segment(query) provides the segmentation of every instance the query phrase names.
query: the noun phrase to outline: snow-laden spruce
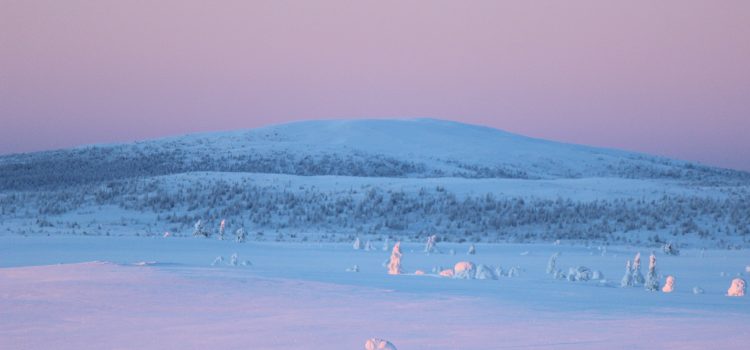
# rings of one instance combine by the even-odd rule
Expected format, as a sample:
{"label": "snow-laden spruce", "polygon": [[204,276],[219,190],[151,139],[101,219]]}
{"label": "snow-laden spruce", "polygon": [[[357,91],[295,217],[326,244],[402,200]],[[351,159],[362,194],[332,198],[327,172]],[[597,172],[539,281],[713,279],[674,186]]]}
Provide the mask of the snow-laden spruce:
{"label": "snow-laden spruce", "polygon": [[388,274],[397,275],[402,273],[401,265],[401,261],[402,253],[400,247],[400,242],[397,242],[394,246],[392,251],[388,265]]}
{"label": "snow-laden spruce", "polygon": [[353,243],[353,249],[358,250],[362,249],[362,245],[360,240],[358,236]]}
{"label": "snow-laden spruce", "polygon": [[389,237],[385,237],[384,242],[382,249],[383,251],[387,251],[391,248],[390,247]]}
{"label": "snow-laden spruce", "polygon": [[436,246],[436,242],[437,236],[435,235],[430,235],[432,236],[428,236],[424,251],[426,253],[430,254],[439,252]]}
{"label": "snow-laden spruce", "polygon": [[375,249],[370,241],[371,240],[367,240],[364,246],[364,250],[367,251],[371,251]]}
{"label": "snow-laden spruce", "polygon": [[467,255],[475,255],[476,253],[476,249],[474,244],[471,244],[469,247],[468,252],[467,250]]}
{"label": "snow-laden spruce", "polygon": [[622,279],[620,284],[623,288],[627,287],[631,287],[634,285],[633,272],[630,260],[627,260],[625,268],[625,274]]}
{"label": "snow-laden spruce", "polygon": [[641,255],[639,251],[634,258],[632,266],[632,274],[633,286],[639,286],[644,284],[645,282],[644,276],[641,272]]}
{"label": "snow-laden spruce", "polygon": [[365,346],[365,350],[397,350],[397,348],[390,342],[389,341],[377,338],[371,338],[366,341]]}
{"label": "snow-laden spruce", "polygon": [[223,240],[226,226],[226,220],[222,219],[220,223],[218,234],[218,238],[219,240]]}
{"label": "snow-laden spruce", "polygon": [[206,230],[202,221],[203,220],[198,220],[194,225],[194,226],[193,236],[201,236],[207,238],[210,236],[210,233]]}
{"label": "snow-laden spruce", "polygon": [[727,296],[740,297],[744,296],[746,291],[746,283],[744,279],[740,278],[736,278],[732,280],[730,287],[727,292]]}
{"label": "snow-laden spruce", "polygon": [[559,257],[560,254],[561,253],[557,252],[553,254],[552,255],[549,260],[547,265],[546,272],[548,274],[552,274],[557,270],[556,263],[558,257]]}
{"label": "snow-laden spruce", "polygon": [[236,230],[235,235],[235,241],[238,243],[242,243],[246,241],[247,235],[244,229],[242,228],[240,228]]}
{"label": "snow-laden spruce", "polygon": [[649,269],[644,287],[649,291],[659,291],[659,282],[656,269],[656,256],[652,253],[649,258]]}

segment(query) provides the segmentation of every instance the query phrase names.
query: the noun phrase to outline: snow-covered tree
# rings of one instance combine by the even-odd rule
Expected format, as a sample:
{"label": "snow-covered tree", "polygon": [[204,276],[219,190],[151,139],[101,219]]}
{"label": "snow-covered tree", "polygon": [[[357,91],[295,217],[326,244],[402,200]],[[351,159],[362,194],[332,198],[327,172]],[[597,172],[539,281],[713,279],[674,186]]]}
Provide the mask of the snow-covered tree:
{"label": "snow-covered tree", "polygon": [[631,263],[628,259],[626,263],[625,274],[621,281],[621,287],[625,288],[626,287],[631,287],[634,285],[633,276],[633,271],[631,267]]}
{"label": "snow-covered tree", "polygon": [[454,277],[464,279],[473,279],[475,275],[475,266],[472,262],[462,261],[455,264],[454,269]]}
{"label": "snow-covered tree", "polygon": [[467,252],[468,255],[475,255],[476,251],[475,245],[473,244],[471,244]]}
{"label": "snow-covered tree", "polygon": [[474,278],[477,279],[490,279],[494,280],[498,278],[498,277],[495,273],[494,269],[490,266],[485,265],[481,264],[477,264]]}
{"label": "snow-covered tree", "polygon": [[634,258],[632,266],[632,272],[633,286],[643,285],[645,282],[644,276],[641,272],[641,256],[639,251]]}
{"label": "snow-covered tree", "polygon": [[662,292],[666,293],[670,293],[674,290],[674,286],[675,280],[673,276],[670,275],[666,277],[666,279],[665,284],[662,289]]}
{"label": "snow-covered tree", "polygon": [[727,296],[736,296],[740,297],[745,295],[746,289],[746,283],[744,279],[740,278],[736,278],[732,280],[730,287],[727,292]]}
{"label": "snow-covered tree", "polygon": [[386,237],[384,241],[384,242],[382,250],[384,251],[388,251],[390,248],[389,237]]}
{"label": "snow-covered tree", "polygon": [[575,268],[571,267],[568,271],[567,278],[570,281],[586,281],[590,280],[592,276],[592,271],[587,267],[583,266],[579,266]]}
{"label": "snow-covered tree", "polygon": [[235,235],[236,242],[241,243],[245,242],[247,237],[247,235],[243,228],[238,228],[240,229],[236,230]]}
{"label": "snow-covered tree", "polygon": [[424,252],[429,254],[438,252],[437,251],[436,244],[436,240],[437,236],[436,235],[432,235],[427,238],[427,241],[425,247]]}
{"label": "snow-covered tree", "polygon": [[402,274],[401,265],[401,261],[402,253],[400,247],[400,242],[397,242],[394,246],[391,255],[388,266],[388,273],[393,275]]}
{"label": "snow-covered tree", "polygon": [[659,281],[657,276],[656,267],[656,256],[652,253],[649,259],[649,270],[646,279],[645,285],[645,289],[651,291],[659,291]]}
{"label": "snow-covered tree", "polygon": [[233,266],[237,266],[239,262],[238,255],[237,253],[233,253],[230,257],[230,260],[229,265]]}
{"label": "snow-covered tree", "polygon": [[353,249],[358,250],[362,249],[362,245],[360,240],[358,236],[353,243]]}
{"label": "snow-covered tree", "polygon": [[202,236],[208,238],[210,235],[208,231],[206,230],[202,221],[203,220],[198,220],[194,225],[193,237],[194,236]]}
{"label": "snow-covered tree", "polygon": [[397,350],[397,349],[393,344],[388,341],[377,338],[371,338],[366,341],[365,346],[365,350]]}
{"label": "snow-covered tree", "polygon": [[368,240],[367,240],[364,246],[364,250],[367,251],[369,251],[374,250],[374,249],[370,241]]}
{"label": "snow-covered tree", "polygon": [[226,222],[223,218],[220,223],[220,225],[218,233],[218,238],[219,240],[223,240],[224,238],[225,229],[226,225]]}
{"label": "snow-covered tree", "polygon": [[557,270],[556,263],[558,257],[559,257],[560,254],[561,253],[557,252],[553,254],[552,255],[549,260],[548,263],[546,270],[547,275],[548,274],[552,274]]}

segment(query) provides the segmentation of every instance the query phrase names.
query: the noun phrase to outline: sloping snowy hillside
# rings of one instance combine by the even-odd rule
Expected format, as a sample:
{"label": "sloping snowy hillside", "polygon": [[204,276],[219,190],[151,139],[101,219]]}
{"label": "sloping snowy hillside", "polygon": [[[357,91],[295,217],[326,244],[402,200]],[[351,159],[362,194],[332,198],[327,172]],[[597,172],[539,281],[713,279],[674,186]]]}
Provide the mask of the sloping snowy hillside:
{"label": "sloping snowy hillside", "polygon": [[712,246],[730,247],[749,244],[750,212],[750,174],[635,153],[552,142],[520,136],[491,128],[431,119],[407,120],[348,120],[299,122],[249,130],[191,135],[117,145],[97,145],[71,149],[0,157],[0,233],[42,234],[57,233],[96,235],[162,235],[166,230],[176,235],[190,235],[199,219],[213,232],[224,219],[231,230],[245,228],[255,240],[336,240],[368,235],[379,239],[386,235],[419,240],[434,232],[447,240],[485,242],[568,239],[607,241],[657,245],[671,239],[683,242],[710,241]]}

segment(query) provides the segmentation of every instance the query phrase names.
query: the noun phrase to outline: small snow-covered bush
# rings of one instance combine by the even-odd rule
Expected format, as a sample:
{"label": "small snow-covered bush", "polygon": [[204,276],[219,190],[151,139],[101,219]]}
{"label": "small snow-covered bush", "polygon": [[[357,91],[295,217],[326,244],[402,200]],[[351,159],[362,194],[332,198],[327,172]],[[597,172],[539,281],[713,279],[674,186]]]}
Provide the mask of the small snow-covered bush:
{"label": "small snow-covered bush", "polygon": [[397,350],[397,349],[393,344],[388,341],[376,338],[371,338],[366,341],[365,346],[365,350]]}
{"label": "small snow-covered bush", "polygon": [[673,276],[669,275],[666,279],[665,284],[662,289],[662,292],[666,293],[670,293],[674,290],[674,286],[675,280]]}
{"label": "small snow-covered bush", "polygon": [[472,262],[462,261],[455,264],[454,269],[454,277],[464,279],[470,279],[474,278],[475,272],[475,266]]}
{"label": "small snow-covered bush", "polygon": [[598,280],[600,281],[605,279],[604,275],[601,271],[597,270],[593,270],[591,277],[592,280]]}
{"label": "small snow-covered bush", "polygon": [[746,287],[746,281],[740,278],[736,278],[732,280],[730,287],[727,292],[727,296],[735,296],[740,297],[745,295]]}
{"label": "small snow-covered bush", "polygon": [[568,272],[567,279],[570,281],[587,281],[591,279],[592,273],[590,269],[584,266],[580,266],[575,268],[571,267]]}
{"label": "small snow-covered bush", "polygon": [[475,255],[476,253],[476,249],[474,244],[471,244],[467,252],[468,255]]}
{"label": "small snow-covered bush", "polygon": [[221,256],[217,256],[211,264],[211,266],[216,266],[221,264],[222,262],[223,264],[224,258]]}
{"label": "small snow-covered bush", "polygon": [[702,288],[695,286],[697,287],[693,287],[692,292],[693,290],[693,294],[704,294],[704,290]]}
{"label": "small snow-covered bush", "polygon": [[374,248],[369,240],[367,240],[364,246],[364,250],[366,251],[370,251],[374,250]]}
{"label": "small snow-covered bush", "polygon": [[475,279],[490,279],[494,280],[498,278],[497,276],[491,267],[486,265],[480,264],[479,263],[476,267],[475,275]]}
{"label": "small snow-covered bush", "polygon": [[359,268],[358,265],[354,265],[351,267],[346,269],[345,271],[348,272],[359,272]]}
{"label": "small snow-covered bush", "polygon": [[233,253],[230,258],[230,260],[229,265],[233,266],[237,266],[238,264],[238,255],[237,253]]}

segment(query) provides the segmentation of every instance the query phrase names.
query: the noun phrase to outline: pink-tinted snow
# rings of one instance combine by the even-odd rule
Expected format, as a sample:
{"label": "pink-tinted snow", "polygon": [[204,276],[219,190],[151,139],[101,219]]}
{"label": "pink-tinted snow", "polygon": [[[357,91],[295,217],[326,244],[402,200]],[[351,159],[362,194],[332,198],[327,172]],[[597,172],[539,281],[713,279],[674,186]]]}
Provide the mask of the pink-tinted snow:
{"label": "pink-tinted snow", "polygon": [[[682,349],[743,348],[750,338],[747,325],[748,319],[726,318],[711,312],[695,316],[675,316],[616,314],[542,312],[522,305],[514,305],[495,298],[425,295],[375,288],[289,279],[264,278],[249,274],[236,278],[224,278],[200,267],[190,274],[182,274],[147,266],[127,266],[96,262],[91,263],[5,268],[0,269],[0,349],[319,349],[362,349],[365,340],[374,337],[388,339],[400,349],[551,349],[678,348]],[[429,278],[417,276],[387,276],[402,279]]]}

